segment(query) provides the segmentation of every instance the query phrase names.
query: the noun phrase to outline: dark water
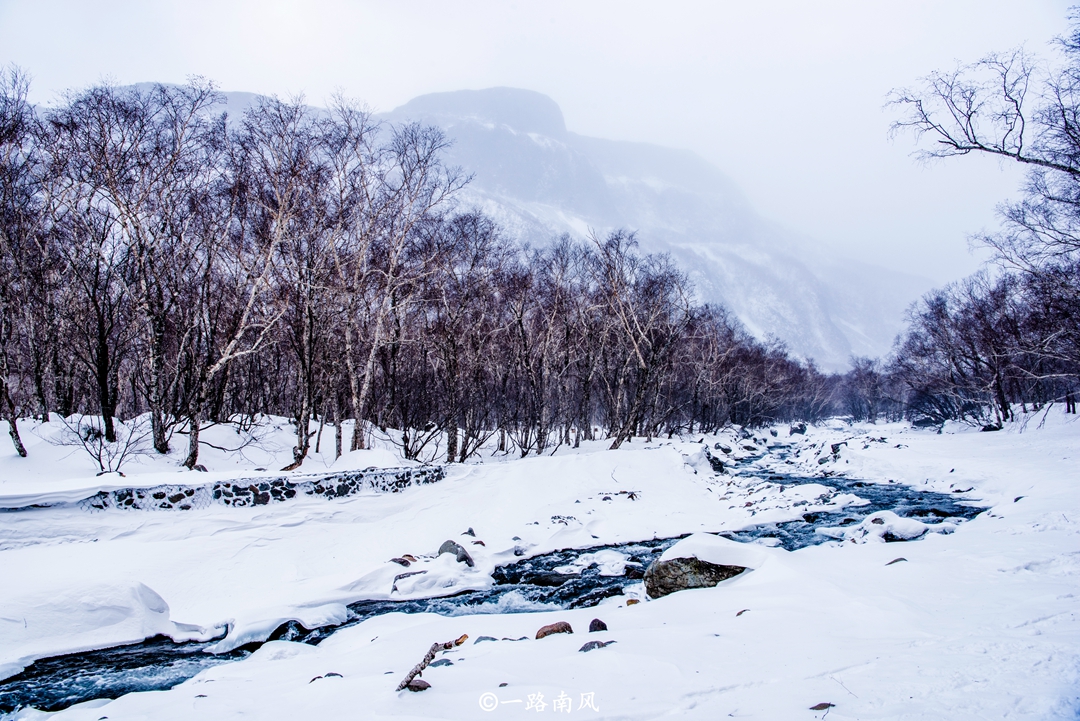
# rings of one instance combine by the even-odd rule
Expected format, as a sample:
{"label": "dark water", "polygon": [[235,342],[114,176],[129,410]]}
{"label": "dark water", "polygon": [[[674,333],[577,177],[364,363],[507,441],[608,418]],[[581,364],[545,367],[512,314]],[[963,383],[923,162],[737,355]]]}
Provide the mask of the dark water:
{"label": "dark water", "polygon": [[[622,595],[626,586],[639,582],[650,560],[679,539],[669,538],[582,549],[561,550],[498,567],[493,573],[495,587],[446,597],[403,601],[360,601],[350,605],[350,619],[341,625],[309,630],[292,621],[277,629],[269,640],[298,641],[315,645],[337,631],[377,615],[394,612],[454,615],[521,612],[595,606],[607,597]],[[45,711],[55,711],[92,699],[115,698],[134,691],[167,690],[196,675],[201,670],[247,657],[260,643],[217,656],[203,651],[214,642],[179,644],[161,636],[137,644],[38,660],[18,674],[0,682],[0,715],[30,706]],[[831,540],[815,529],[856,524],[874,512],[885,510],[932,523],[947,517],[970,519],[985,509],[965,504],[955,496],[918,490],[901,484],[872,484],[850,479],[772,475],[767,477],[775,485],[821,484],[837,492],[852,493],[869,502],[865,505],[826,512],[806,513],[801,520],[756,526],[724,535],[740,542],[773,538],[775,544],[790,551]],[[570,575],[554,570],[571,564],[582,555],[604,550],[616,551],[627,557],[623,575],[604,575],[596,564]]]}

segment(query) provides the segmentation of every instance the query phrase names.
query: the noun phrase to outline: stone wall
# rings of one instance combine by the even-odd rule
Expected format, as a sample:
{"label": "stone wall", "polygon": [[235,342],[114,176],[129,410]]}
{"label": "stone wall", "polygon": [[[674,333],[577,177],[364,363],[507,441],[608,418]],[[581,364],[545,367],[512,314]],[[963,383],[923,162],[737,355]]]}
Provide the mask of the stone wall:
{"label": "stone wall", "polygon": [[412,486],[438,482],[446,476],[442,466],[423,466],[423,467],[372,469],[319,474],[235,479],[196,486],[184,485],[165,485],[146,488],[131,488],[100,492],[78,503],[82,509],[93,511],[113,508],[147,510],[188,510],[207,507],[215,503],[233,506],[255,506],[288,500],[300,495],[340,498],[366,491],[383,492],[398,492]]}

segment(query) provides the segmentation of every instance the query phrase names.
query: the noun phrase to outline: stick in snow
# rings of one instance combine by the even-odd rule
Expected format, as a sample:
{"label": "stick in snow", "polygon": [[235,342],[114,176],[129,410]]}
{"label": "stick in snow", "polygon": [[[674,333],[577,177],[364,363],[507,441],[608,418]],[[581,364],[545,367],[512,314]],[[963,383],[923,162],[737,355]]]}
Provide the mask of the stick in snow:
{"label": "stick in snow", "polygon": [[468,637],[466,633],[459,638],[449,642],[433,644],[420,663],[415,666],[405,677],[395,691],[404,690],[412,681],[417,676],[432,662],[438,651],[443,650],[448,650],[456,646],[461,646]]}

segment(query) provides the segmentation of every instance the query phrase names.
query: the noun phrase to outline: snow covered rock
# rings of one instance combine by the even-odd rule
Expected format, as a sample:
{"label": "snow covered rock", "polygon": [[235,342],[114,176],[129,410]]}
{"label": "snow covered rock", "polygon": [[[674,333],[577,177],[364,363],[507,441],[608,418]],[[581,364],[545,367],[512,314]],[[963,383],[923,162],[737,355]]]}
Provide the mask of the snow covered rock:
{"label": "snow covered rock", "polygon": [[947,519],[938,524],[927,524],[914,519],[901,517],[891,511],[880,511],[867,517],[858,525],[834,528],[819,528],[816,532],[840,540],[852,541],[857,543],[910,541],[920,538],[929,532],[950,533],[955,529],[955,521]]}
{"label": "snow covered rock", "polygon": [[655,561],[646,571],[644,579],[647,593],[652,598],[658,598],[674,592],[694,588],[703,588],[712,587],[722,581],[740,574],[746,569],[740,566],[714,564],[694,558],[678,558],[665,561]]}
{"label": "snow covered rock", "polygon": [[447,553],[454,554],[457,562],[463,562],[470,567],[474,567],[474,562],[470,555],[463,547],[452,540],[446,540],[440,547],[438,551],[438,556]]}
{"label": "snow covered rock", "polygon": [[658,598],[680,590],[712,587],[747,570],[760,566],[764,559],[762,552],[758,549],[706,533],[698,533],[685,538],[671,547],[649,566],[645,573],[645,588],[649,597]]}

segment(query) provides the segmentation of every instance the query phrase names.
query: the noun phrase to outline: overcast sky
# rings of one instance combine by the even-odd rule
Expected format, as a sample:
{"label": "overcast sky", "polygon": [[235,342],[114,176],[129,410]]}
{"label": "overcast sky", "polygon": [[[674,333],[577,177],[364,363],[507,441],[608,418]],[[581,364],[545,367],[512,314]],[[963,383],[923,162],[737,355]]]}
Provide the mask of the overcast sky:
{"label": "overcast sky", "polygon": [[694,150],[732,176],[764,216],[840,252],[945,281],[970,272],[978,264],[967,248],[966,235],[995,225],[994,205],[1015,192],[1020,170],[991,160],[968,158],[920,167],[911,157],[911,139],[889,140],[887,130],[894,111],[883,107],[889,89],[911,84],[931,70],[1022,44],[1040,53],[1066,28],[1069,0],[977,0],[872,2],[868,0],[779,0],[772,2],[499,1],[375,2],[320,0],[71,2],[0,0],[0,64],[17,63],[34,77],[34,100],[50,103],[60,91],[109,78],[121,83],[182,80],[193,73],[215,79],[222,89],[287,94],[302,92],[315,105],[339,89],[379,110],[389,110],[422,93],[509,85],[544,92],[561,105],[571,131],[611,139],[646,141]]}

